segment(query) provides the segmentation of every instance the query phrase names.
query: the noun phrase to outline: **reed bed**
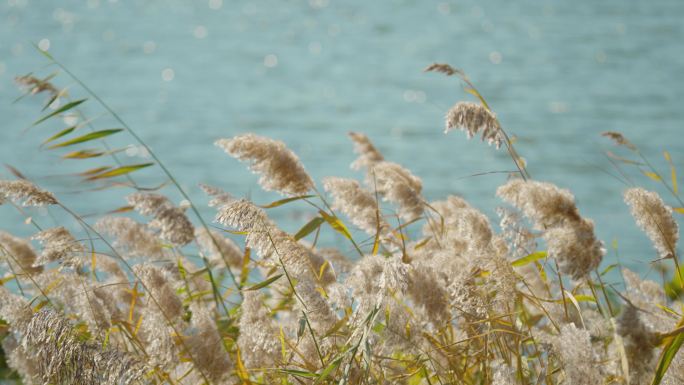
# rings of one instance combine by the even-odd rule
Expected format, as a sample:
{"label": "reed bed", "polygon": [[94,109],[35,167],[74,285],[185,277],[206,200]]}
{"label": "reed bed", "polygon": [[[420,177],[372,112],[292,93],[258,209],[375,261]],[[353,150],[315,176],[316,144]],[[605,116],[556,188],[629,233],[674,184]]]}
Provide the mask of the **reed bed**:
{"label": "reed bed", "polygon": [[[15,179],[0,181],[0,200],[7,210],[18,210],[36,230],[28,240],[0,230],[1,281],[0,312],[4,376],[26,384],[477,384],[513,385],[684,384],[684,357],[677,353],[684,339],[681,296],[682,282],[677,249],[679,230],[674,215],[682,212],[673,165],[670,180],[654,169],[638,148],[617,132],[605,133],[627,156],[610,155],[618,171],[633,166],[668,189],[680,207],[669,207],[657,193],[632,185],[623,194],[627,206],[670,272],[664,284],[643,279],[618,263],[606,264],[604,243],[595,236],[593,222],[577,209],[573,194],[565,188],[533,179],[490,106],[463,72],[445,64],[433,64],[425,70],[459,78],[476,102],[458,102],[444,114],[446,131],[462,130],[508,152],[517,169],[495,193],[501,198],[496,225],[463,197],[452,195],[431,203],[424,198],[422,180],[405,167],[385,158],[364,133],[349,133],[357,158],[351,166],[360,172],[358,180],[330,176],[317,185],[295,153],[279,141],[251,134],[221,139],[214,144],[258,174],[262,189],[279,193],[282,198],[264,206],[229,194],[217,186],[201,186],[216,214],[213,222],[202,219],[196,205],[156,155],[112,109],[48,53],[49,62],[90,96],[73,100],[66,89],[53,85],[54,75],[43,78],[30,74],[16,79],[27,95],[47,97],[43,114],[34,124],[43,125],[69,114],[76,123],[47,137],[42,146],[85,164],[94,158],[110,163],[78,173],[84,184],[130,189],[125,201],[110,203],[112,210],[98,217],[79,215],[70,208],[68,199],[45,190],[12,166]],[[304,207],[312,214],[296,233],[288,233],[269,217],[269,209],[290,205]],[[125,135],[148,151],[153,161],[125,164],[106,140]],[[86,101],[100,107],[122,127],[98,128],[80,111]],[[69,218],[78,228],[43,227],[33,210],[46,210]],[[136,182],[139,169],[158,169],[171,187],[148,188]],[[346,247],[330,248],[319,244],[325,231],[344,238]],[[172,189],[186,200],[178,205],[161,191]]]}

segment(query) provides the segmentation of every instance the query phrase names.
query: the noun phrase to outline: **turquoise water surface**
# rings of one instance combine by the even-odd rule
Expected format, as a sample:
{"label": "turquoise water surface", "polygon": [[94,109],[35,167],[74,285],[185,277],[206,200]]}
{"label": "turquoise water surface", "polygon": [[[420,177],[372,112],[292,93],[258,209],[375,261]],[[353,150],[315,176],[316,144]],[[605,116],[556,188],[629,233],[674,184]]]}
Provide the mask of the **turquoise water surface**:
{"label": "turquoise water surface", "polygon": [[[443,115],[454,102],[469,98],[457,80],[421,72],[431,62],[447,62],[465,70],[491,104],[507,131],[517,137],[517,148],[527,161],[532,177],[572,189],[583,214],[595,220],[599,236],[608,244],[617,239],[622,262],[646,273],[655,254],[647,238],[638,230],[621,198],[623,183],[606,173],[618,174],[605,156],[605,150],[620,151],[599,135],[606,130],[620,130],[643,150],[662,171],[670,173],[661,151],[667,150],[684,174],[684,144],[682,134],[684,87],[684,2],[678,0],[630,1],[363,1],[359,0],[171,1],[49,1],[1,0],[0,15],[0,161],[12,165],[53,192],[81,214],[100,213],[124,205],[122,188],[86,194],[76,178],[63,175],[101,164],[59,160],[61,152],[38,150],[39,143],[65,125],[55,121],[25,130],[39,115],[43,96],[12,103],[19,94],[13,82],[14,76],[34,71],[46,75],[53,70],[30,43],[35,43],[59,59],[115,109],[145,139],[201,206],[207,201],[197,186],[199,182],[216,185],[236,195],[248,195],[262,203],[279,198],[259,191],[256,177],[212,144],[215,139],[249,131],[280,139],[295,151],[314,177],[355,175],[348,165],[355,158],[346,134],[349,130],[366,132],[389,160],[398,161],[423,178],[425,195],[432,200],[459,193],[490,215],[500,202],[495,196],[496,187],[505,181],[506,174],[469,175],[513,168],[505,152],[465,138],[460,132],[443,135]],[[22,236],[33,231],[11,207],[0,208],[0,227]],[[292,210],[278,210],[272,214],[291,231],[306,223],[305,206],[295,204]],[[90,100],[83,108],[99,128],[112,128],[118,125]],[[656,182],[631,171],[636,183],[663,193],[670,204],[677,205]],[[149,186],[163,182],[158,169],[140,172],[138,181]],[[86,94],[62,73],[54,82],[68,87],[75,98]],[[141,150],[133,146],[120,155],[140,163]],[[133,141],[123,135],[110,143],[126,146]],[[52,218],[40,210],[36,215],[49,226]],[[169,188],[165,189],[177,202],[180,198]],[[3,169],[0,176],[9,179],[10,173]],[[202,210],[211,219],[212,210]]]}

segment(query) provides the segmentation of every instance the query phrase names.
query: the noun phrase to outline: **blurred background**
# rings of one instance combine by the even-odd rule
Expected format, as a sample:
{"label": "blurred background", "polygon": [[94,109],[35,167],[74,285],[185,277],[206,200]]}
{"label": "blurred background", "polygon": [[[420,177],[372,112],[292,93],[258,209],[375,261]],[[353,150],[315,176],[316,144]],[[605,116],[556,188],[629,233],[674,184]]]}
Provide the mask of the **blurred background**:
{"label": "blurred background", "polygon": [[[82,214],[104,212],[124,205],[125,189],[109,189],[87,196],[82,191],[92,187],[67,174],[97,165],[59,159],[63,153],[38,149],[39,143],[59,129],[59,121],[27,129],[40,115],[44,96],[13,101],[20,95],[13,77],[31,72],[46,75],[56,71],[31,43],[54,55],[104,99],[149,144],[202,208],[207,200],[197,186],[199,182],[216,185],[237,196],[249,196],[261,204],[280,198],[260,191],[255,176],[212,144],[217,139],[249,131],[286,141],[316,180],[328,175],[363,177],[348,168],[354,157],[347,131],[366,132],[388,159],[402,164],[424,180],[424,194],[430,199],[443,199],[449,194],[459,194],[495,219],[496,187],[506,181],[506,174],[486,172],[510,170],[514,167],[506,153],[457,132],[443,135],[444,114],[456,101],[470,99],[457,79],[421,72],[432,62],[446,62],[463,69],[490,103],[506,130],[517,138],[516,147],[528,163],[532,176],[573,190],[582,214],[595,220],[598,234],[610,250],[616,239],[622,263],[645,273],[656,255],[647,238],[637,228],[622,200],[623,182],[609,174],[619,174],[604,153],[608,150],[626,155],[599,134],[608,130],[620,131],[633,141],[661,172],[669,177],[669,167],[661,151],[670,151],[674,164],[684,172],[683,120],[684,80],[684,2],[678,0],[628,1],[480,1],[246,0],[159,1],[67,0],[56,2],[20,0],[1,0],[0,13],[0,162],[10,164],[51,191]],[[297,204],[272,213],[285,228],[294,231],[306,222],[306,206]],[[20,236],[33,232],[12,209],[0,207],[0,227]],[[117,127],[96,103],[89,101],[83,107],[99,129]],[[636,183],[662,193],[669,205],[678,206],[659,183],[628,168]],[[165,181],[157,168],[135,174],[147,186]],[[67,87],[74,98],[86,96],[63,72],[53,82]],[[130,146],[121,156],[139,159],[147,156],[139,147]],[[124,135],[113,143],[124,146],[133,142]],[[1,169],[0,178],[12,178],[7,169]],[[212,209],[203,208],[206,219],[213,218]],[[48,212],[38,212],[49,223]]]}

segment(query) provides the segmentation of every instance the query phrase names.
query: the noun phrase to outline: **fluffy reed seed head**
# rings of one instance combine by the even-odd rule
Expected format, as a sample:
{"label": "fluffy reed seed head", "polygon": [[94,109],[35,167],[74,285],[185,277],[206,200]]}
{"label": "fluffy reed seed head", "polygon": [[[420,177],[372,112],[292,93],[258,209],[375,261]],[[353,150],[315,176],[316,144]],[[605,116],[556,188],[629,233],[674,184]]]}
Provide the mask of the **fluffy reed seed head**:
{"label": "fluffy reed seed head", "polygon": [[283,142],[252,134],[242,134],[229,139],[219,139],[214,143],[237,160],[250,162],[249,170],[260,175],[259,183],[266,191],[277,191],[285,195],[304,195],[314,187],[313,181],[304,168],[296,154],[286,147]]}
{"label": "fluffy reed seed head", "polygon": [[32,360],[36,363],[42,378],[43,383],[85,385],[95,384],[112,385],[138,383],[142,378],[145,368],[127,354],[111,348],[103,349],[101,345],[81,341],[68,321],[50,309],[43,309],[34,315],[24,331],[22,345]]}
{"label": "fluffy reed seed head", "polygon": [[190,310],[192,315],[189,332],[185,344],[191,352],[199,369],[209,377],[213,381],[217,383],[226,383],[229,372],[233,369],[233,365],[225,348],[223,338],[218,329],[211,312],[205,307],[193,302],[190,306]]}
{"label": "fluffy reed seed head", "polygon": [[23,239],[15,237],[8,233],[0,230],[0,254],[4,254],[9,263],[17,269],[16,274],[33,274],[42,271],[42,267],[35,266],[37,258],[36,254],[30,244],[30,243]]}
{"label": "fluffy reed seed head", "polygon": [[358,154],[358,158],[351,164],[351,168],[357,170],[364,168],[371,168],[378,163],[384,161],[384,157],[376,148],[366,134],[354,132],[350,132],[349,135],[354,144],[354,151]]}
{"label": "fluffy reed seed head", "polygon": [[644,324],[641,319],[639,314],[639,310],[634,306],[626,304],[617,320],[617,333],[623,338],[626,355],[628,360],[630,375],[630,385],[637,385],[648,381],[650,372],[654,350],[658,342],[657,335]]}
{"label": "fluffy reed seed head", "polygon": [[153,265],[146,263],[134,265],[133,269],[136,274],[143,282],[146,288],[150,291],[150,295],[154,297],[154,302],[151,298],[147,304],[153,308],[157,308],[156,304],[164,314],[171,319],[175,319],[181,317],[184,311],[181,299],[177,296],[173,287],[171,278],[161,269]]}
{"label": "fluffy reed seed head", "polygon": [[160,239],[154,234],[147,230],[146,226],[130,218],[106,216],[100,219],[95,225],[96,229],[115,238],[114,245],[125,249],[128,257],[138,257],[159,258],[163,257],[163,251]]}
{"label": "fluffy reed seed head", "polygon": [[568,221],[578,221],[580,218],[572,193],[566,189],[562,189],[550,183],[534,181],[525,181],[521,179],[512,179],[504,185],[499,187],[496,194],[503,200],[522,211],[525,216],[534,222],[535,229],[542,230],[559,225]]}
{"label": "fluffy reed seed head", "polygon": [[3,286],[0,286],[0,318],[8,323],[13,329],[21,329],[30,321],[33,314],[30,304],[26,300],[26,299],[12,292]]}
{"label": "fluffy reed seed head", "polygon": [[252,203],[242,198],[220,208],[215,221],[248,233],[244,243],[264,259],[269,260],[279,267],[278,258],[282,261],[289,274],[297,278],[305,276],[314,279],[316,276],[312,269],[316,266],[320,267],[321,261],[308,249],[296,241],[293,237],[281,230],[271,221],[263,210],[257,207]]}
{"label": "fluffy reed seed head", "polygon": [[274,325],[268,311],[262,306],[261,295],[258,291],[245,291],[244,298],[241,308],[241,314],[239,322],[240,328],[240,333],[237,342],[241,352],[244,363],[247,368],[259,368],[270,367],[278,361],[280,356],[279,352],[281,347],[277,337],[279,332]]}
{"label": "fluffy reed seed head", "polygon": [[564,274],[571,276],[574,280],[579,280],[598,267],[605,252],[602,242],[597,240],[594,234],[594,230],[593,221],[583,219],[571,225],[556,227],[551,228],[544,233],[544,238],[547,242],[549,257],[553,258],[558,262],[560,271]]}
{"label": "fluffy reed seed head", "polygon": [[208,231],[203,228],[197,228],[195,233],[198,243],[203,252],[207,255],[208,260],[215,266],[224,264],[224,258],[230,267],[238,267],[242,266],[243,254],[239,247],[231,240],[225,237],[218,232],[212,230]]}
{"label": "fluffy reed seed head", "polygon": [[323,179],[324,188],[333,198],[333,202],[332,206],[334,210],[339,210],[349,217],[352,223],[370,235],[374,235],[379,231],[381,235],[387,236],[390,230],[390,226],[385,222],[379,212],[378,203],[373,195],[362,187],[357,180],[333,177]]}
{"label": "fluffy reed seed head", "polygon": [[465,130],[469,139],[481,132],[482,141],[487,141],[491,146],[492,142],[498,150],[505,139],[503,132],[495,115],[483,106],[470,102],[458,102],[447,112],[445,134],[454,129]]}
{"label": "fluffy reed seed head", "polygon": [[551,183],[515,179],[510,181],[505,185],[498,188],[497,195],[523,212],[525,216],[533,222],[536,229],[544,231],[543,236],[547,243],[550,256],[556,259],[562,273],[570,275],[575,279],[579,279],[583,277],[599,265],[605,252],[602,242],[596,239],[592,221],[581,217],[574,201],[574,197],[567,189],[561,189]]}
{"label": "fluffy reed seed head", "polygon": [[672,215],[672,208],[666,205],[657,193],[648,191],[642,188],[630,188],[624,192],[624,200],[630,208],[632,215],[635,219],[637,224],[647,235],[662,258],[670,258],[674,256],[679,235],[678,226]]}
{"label": "fluffy reed seed head", "polygon": [[561,327],[561,333],[554,339],[553,344],[554,349],[562,364],[565,377],[565,383],[576,385],[594,385],[603,383],[603,379],[599,371],[599,366],[596,361],[595,353],[592,348],[589,331],[582,329],[578,329],[573,323],[566,324]]}
{"label": "fluffy reed seed head", "polygon": [[41,265],[54,261],[61,261],[67,264],[72,264],[77,263],[77,256],[84,253],[85,249],[81,243],[74,238],[66,228],[61,226],[42,231],[32,236],[31,239],[37,240],[43,245],[43,249],[36,263]]}
{"label": "fluffy reed seed head", "polygon": [[226,204],[230,203],[235,200],[232,195],[217,187],[204,184],[199,184],[200,188],[202,189],[204,193],[212,197],[212,199],[208,202],[209,207],[215,207],[219,208]]}
{"label": "fluffy reed seed head", "polygon": [[194,228],[191,222],[185,215],[183,209],[176,207],[163,195],[151,193],[134,193],[127,197],[128,203],[136,209],[140,214],[148,216],[153,216],[154,220],[150,224],[151,227],[160,229],[162,238],[177,246],[183,246],[191,242],[194,238]]}
{"label": "fluffy reed seed head", "polygon": [[53,194],[45,190],[39,188],[32,183],[26,180],[21,179],[12,181],[0,180],[0,205],[4,199],[10,199],[16,202],[21,202],[23,206],[40,206],[57,204],[58,202]]}
{"label": "fluffy reed seed head", "polygon": [[369,175],[369,183],[375,186],[378,192],[382,195],[384,200],[389,201],[398,205],[400,217],[407,221],[412,220],[422,215],[424,210],[424,199],[421,194],[422,188],[422,181],[408,170],[398,164],[391,162],[384,161],[376,164]]}

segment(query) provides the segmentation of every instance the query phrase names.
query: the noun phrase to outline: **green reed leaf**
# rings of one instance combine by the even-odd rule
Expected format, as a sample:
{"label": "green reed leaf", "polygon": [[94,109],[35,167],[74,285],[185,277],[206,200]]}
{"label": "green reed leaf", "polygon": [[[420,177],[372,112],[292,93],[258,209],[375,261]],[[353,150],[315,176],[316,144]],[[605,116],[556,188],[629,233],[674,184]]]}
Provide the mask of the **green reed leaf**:
{"label": "green reed leaf", "polygon": [[138,164],[118,167],[95,175],[88,177],[87,180],[94,180],[101,179],[110,178],[126,174],[154,165],[154,163],[145,163],[141,164]]}
{"label": "green reed leaf", "polygon": [[95,131],[81,136],[64,142],[53,145],[47,148],[50,149],[59,148],[81,143],[98,139],[115,134],[119,132],[123,131],[123,129],[107,129],[105,130]]}
{"label": "green reed leaf", "polygon": [[321,217],[315,217],[301,228],[294,236],[295,240],[299,240],[305,237],[320,227],[319,226],[326,221]]}
{"label": "green reed leaf", "polygon": [[74,131],[77,127],[76,125],[65,128],[56,134],[45,140],[41,145],[41,146],[53,141],[70,133]]}
{"label": "green reed leaf", "polygon": [[[684,342],[684,333],[680,333],[673,337],[667,337],[665,340],[665,345],[660,355],[652,384],[653,385],[659,385],[662,380],[672,361]],[[684,326],[684,318],[682,318],[677,325],[677,328]]]}
{"label": "green reed leaf", "polygon": [[272,277],[268,279],[249,287],[244,289],[246,291],[251,291],[260,289],[267,286],[281,278],[284,274],[279,274],[277,275]]}
{"label": "green reed leaf", "polygon": [[67,111],[76,107],[87,100],[88,99],[81,99],[66,104],[63,106],[52,112],[33,123],[34,126],[39,124],[57,115]]}
{"label": "green reed leaf", "polygon": [[344,356],[340,356],[334,360],[322,371],[318,374],[318,377],[314,383],[314,385],[320,384],[323,381],[333,372],[338,368],[341,363]]}
{"label": "green reed leaf", "polygon": [[71,152],[66,154],[61,157],[67,159],[85,159],[97,157],[101,156],[106,154],[108,152],[104,152],[90,149],[80,150]]}
{"label": "green reed leaf", "polygon": [[352,240],[352,236],[344,223],[338,218],[327,213],[322,210],[318,210],[324,220],[335,230],[343,235],[348,239]]}
{"label": "green reed leaf", "polygon": [[522,257],[512,262],[512,266],[517,267],[525,266],[526,265],[530,263],[547,257],[547,252],[545,251],[538,251],[523,257]]}
{"label": "green reed leaf", "polygon": [[293,201],[310,198],[316,196],[314,195],[302,195],[304,196],[299,196],[282,199],[263,206],[257,206],[265,209],[277,207],[291,202]]}

